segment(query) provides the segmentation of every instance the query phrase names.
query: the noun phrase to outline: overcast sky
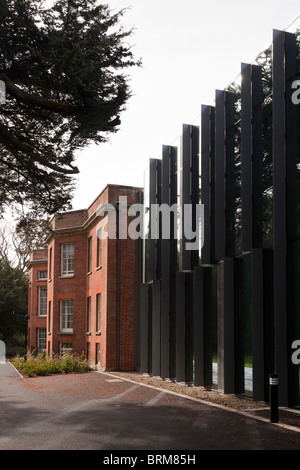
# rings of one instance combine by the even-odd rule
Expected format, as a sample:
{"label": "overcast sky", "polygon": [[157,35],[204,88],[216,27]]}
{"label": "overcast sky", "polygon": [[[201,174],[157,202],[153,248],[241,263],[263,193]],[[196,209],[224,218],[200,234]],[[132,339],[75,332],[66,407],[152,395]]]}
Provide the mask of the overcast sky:
{"label": "overcast sky", "polygon": [[300,13],[299,0],[254,0],[250,2],[233,0],[112,0],[107,2],[111,9],[129,8],[121,21],[126,28],[134,28],[134,32],[130,40],[136,58],[142,58],[143,68],[128,69],[131,80],[132,97],[125,112],[121,115],[122,121],[119,132],[111,137],[110,143],[99,146],[91,146],[80,153],[77,162],[80,171],[72,208],[79,209],[87,207],[108,183],[139,186],[143,186],[143,174],[150,158],[160,158],[162,145],[177,145],[183,123],[200,125],[201,104],[213,104],[216,89],[223,89],[239,75],[242,62],[252,62],[261,51],[272,42],[272,29],[285,29]]}

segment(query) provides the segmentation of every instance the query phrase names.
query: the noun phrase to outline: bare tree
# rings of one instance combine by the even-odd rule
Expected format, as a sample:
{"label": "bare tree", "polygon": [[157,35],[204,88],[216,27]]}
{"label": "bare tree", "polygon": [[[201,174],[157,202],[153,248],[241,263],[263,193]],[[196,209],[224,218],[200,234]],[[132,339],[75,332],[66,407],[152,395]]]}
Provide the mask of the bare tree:
{"label": "bare tree", "polygon": [[24,218],[16,224],[5,221],[0,228],[0,258],[8,261],[13,266],[20,269],[22,272],[26,272],[30,255],[33,249],[47,247],[46,238],[49,232],[49,224],[47,219],[32,219]]}

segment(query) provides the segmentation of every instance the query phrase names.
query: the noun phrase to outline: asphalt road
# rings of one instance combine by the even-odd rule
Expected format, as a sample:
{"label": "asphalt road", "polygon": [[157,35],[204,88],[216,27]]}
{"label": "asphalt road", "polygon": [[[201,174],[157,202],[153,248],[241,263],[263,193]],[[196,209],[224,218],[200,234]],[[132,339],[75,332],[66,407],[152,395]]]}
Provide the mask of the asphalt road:
{"label": "asphalt road", "polygon": [[108,374],[98,372],[31,378],[22,378],[10,364],[0,365],[0,450],[87,450],[106,451],[98,455],[103,459],[103,455],[117,455],[117,451],[149,451],[177,451],[186,456],[188,451],[215,450],[300,450],[300,433],[219,407],[210,406],[188,398],[114,377]]}

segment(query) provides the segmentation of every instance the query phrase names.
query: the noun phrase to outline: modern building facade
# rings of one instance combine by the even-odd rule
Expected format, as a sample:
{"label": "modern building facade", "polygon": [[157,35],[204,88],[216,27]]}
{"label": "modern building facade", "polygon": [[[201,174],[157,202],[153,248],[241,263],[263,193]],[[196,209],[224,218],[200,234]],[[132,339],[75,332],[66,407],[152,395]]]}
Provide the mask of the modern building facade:
{"label": "modern building facade", "polygon": [[[87,209],[56,214],[51,221],[51,231],[47,240],[48,246],[47,250],[33,251],[29,264],[30,281],[29,288],[29,303],[28,344],[31,350],[35,349],[45,351],[47,355],[60,355],[65,351],[85,356],[100,370],[133,370],[136,356],[135,344],[136,328],[136,287],[140,270],[137,265],[136,259],[138,252],[136,241],[127,236],[120,237],[118,230],[119,213],[118,206],[120,198],[130,206],[138,202],[142,192],[137,188],[108,185]],[[109,216],[114,219],[116,232],[107,234]],[[42,281],[38,278],[41,272],[45,277],[47,272],[47,277]],[[129,216],[126,220],[127,226],[131,220]]]}
{"label": "modern building facade", "polygon": [[[216,90],[214,105],[202,105],[200,126],[183,124],[181,141],[178,146],[162,146],[162,159],[151,159],[144,199],[148,209],[153,204],[177,204],[181,215],[180,236],[177,241],[160,238],[145,243],[144,280],[141,286],[141,353],[140,372],[147,373],[166,379],[217,389],[223,393],[244,394],[256,401],[269,401],[269,374],[278,374],[279,405],[300,407],[299,350],[295,356],[295,347],[300,344],[300,244],[300,198],[300,91],[300,33],[274,30],[272,44],[251,64],[241,64],[241,76],[225,90]],[[195,215],[198,204],[204,205],[204,235],[198,248],[190,251],[184,231],[184,205],[192,207],[190,226],[194,232],[200,231],[200,222]],[[176,223],[171,213],[168,222],[171,226]],[[151,229],[147,216],[145,227]]]}

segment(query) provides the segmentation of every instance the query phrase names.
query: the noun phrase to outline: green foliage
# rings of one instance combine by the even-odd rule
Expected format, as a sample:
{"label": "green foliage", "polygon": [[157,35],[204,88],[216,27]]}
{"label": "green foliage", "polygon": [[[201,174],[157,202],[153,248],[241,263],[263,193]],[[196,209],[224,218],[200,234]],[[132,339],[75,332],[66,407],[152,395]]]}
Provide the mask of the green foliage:
{"label": "green foliage", "polygon": [[25,329],[26,327],[25,320],[23,317],[22,322],[20,318],[19,320],[21,324],[22,323],[22,328],[24,331],[15,333],[9,340],[6,344],[6,357],[9,358],[13,357],[17,355],[23,356],[24,355],[26,351],[25,338]]}
{"label": "green foliage", "polygon": [[12,267],[6,258],[0,258],[0,338],[7,344],[14,341],[14,336],[25,332],[25,315],[27,312],[28,287],[26,278],[21,269]]}
{"label": "green foliage", "polygon": [[13,203],[26,206],[36,211],[52,213],[69,208],[74,184],[71,176],[79,172],[74,165],[77,152],[92,142],[99,144],[107,140],[110,134],[116,132],[120,123],[120,115],[131,95],[125,70],[140,63],[134,59],[127,40],[132,31],[124,31],[119,22],[123,12],[111,13],[107,5],[98,4],[97,0],[56,0],[51,7],[45,8],[43,0],[0,0],[0,79],[6,83],[7,101],[0,109],[0,209]]}
{"label": "green foliage", "polygon": [[19,370],[22,374],[26,374],[30,377],[36,376],[66,373],[76,373],[87,372],[91,370],[89,363],[84,356],[78,356],[70,354],[65,354],[61,357],[53,356],[54,357],[49,357],[42,353],[36,355],[28,354],[26,358],[17,356],[10,360],[15,368]]}

